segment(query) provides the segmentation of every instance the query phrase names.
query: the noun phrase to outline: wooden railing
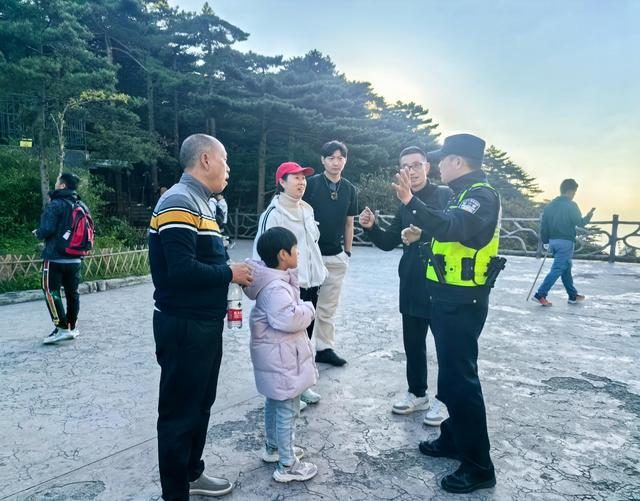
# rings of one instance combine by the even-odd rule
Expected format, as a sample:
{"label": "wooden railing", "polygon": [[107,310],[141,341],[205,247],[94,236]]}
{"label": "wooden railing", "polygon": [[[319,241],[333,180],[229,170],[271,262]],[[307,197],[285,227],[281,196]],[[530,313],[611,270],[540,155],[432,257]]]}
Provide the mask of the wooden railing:
{"label": "wooden railing", "polygon": [[[100,249],[95,251],[89,256],[84,259],[82,270],[82,277],[83,281],[145,274],[149,273],[148,249],[144,245],[130,249]],[[39,278],[42,267],[42,260],[40,256],[36,255],[10,255],[0,256],[0,292],[23,289],[39,288]]]}
{"label": "wooden railing", "polygon": [[[640,221],[620,221],[618,214],[607,221],[593,221],[583,229],[578,227],[578,236],[574,258],[604,260],[611,262],[621,261],[640,262]],[[540,218],[502,218],[500,241],[500,252],[504,254],[531,256],[542,256],[543,250],[539,235]],[[253,239],[257,231],[259,214],[242,213],[237,210],[230,214],[228,224],[230,235],[235,239]],[[354,245],[371,245],[359,224],[357,216],[354,238]],[[393,219],[393,215],[376,213],[376,219],[383,229],[388,227]]]}

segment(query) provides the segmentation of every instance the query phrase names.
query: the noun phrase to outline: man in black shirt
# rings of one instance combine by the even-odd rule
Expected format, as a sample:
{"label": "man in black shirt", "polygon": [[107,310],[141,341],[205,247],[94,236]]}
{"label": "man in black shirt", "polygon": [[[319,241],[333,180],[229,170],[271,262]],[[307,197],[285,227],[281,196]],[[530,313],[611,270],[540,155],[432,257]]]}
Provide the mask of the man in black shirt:
{"label": "man in black shirt", "polygon": [[347,271],[353,242],[354,217],[357,213],[357,195],[355,187],[341,175],[346,164],[348,151],[346,145],[338,141],[330,141],[321,148],[321,161],[325,171],[308,179],[307,186],[303,199],[313,207],[320,231],[319,246],[329,275],[319,290],[313,336],[316,340],[316,362],[327,363],[336,366],[343,366],[347,361],[335,354],[335,317],[343,281]]}
{"label": "man in black shirt", "polygon": [[[429,231],[423,231],[420,240],[408,245],[403,245],[403,253],[398,269],[400,280],[399,302],[402,319],[404,350],[407,358],[406,373],[408,388],[405,398],[393,405],[392,411],[397,414],[409,414],[415,411],[429,409],[423,423],[432,426],[439,426],[444,419],[444,408],[438,399],[430,406],[427,390],[427,363],[426,336],[428,331],[431,306],[428,293],[423,252],[421,246],[430,243],[432,236]],[[407,169],[410,177],[412,193],[428,206],[441,210],[445,208],[452,191],[446,187],[432,185],[428,180],[429,167],[424,150],[412,145],[401,152],[399,161],[401,169]],[[401,242],[401,231],[417,223],[414,212],[402,204],[398,209],[390,227],[384,230],[376,223],[374,213],[367,206],[360,215],[359,221],[370,240],[379,248],[386,251],[396,248]]]}

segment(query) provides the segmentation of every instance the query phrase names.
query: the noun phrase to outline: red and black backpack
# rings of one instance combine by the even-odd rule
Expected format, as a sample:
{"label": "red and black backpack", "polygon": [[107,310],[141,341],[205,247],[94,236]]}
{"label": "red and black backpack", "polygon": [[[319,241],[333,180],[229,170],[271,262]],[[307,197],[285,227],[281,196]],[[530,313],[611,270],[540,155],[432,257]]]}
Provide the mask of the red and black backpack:
{"label": "red and black backpack", "polygon": [[94,224],[88,208],[79,200],[74,200],[64,199],[65,204],[69,206],[60,222],[59,229],[56,241],[56,248],[61,254],[73,257],[79,257],[88,255],[93,248],[94,242]]}

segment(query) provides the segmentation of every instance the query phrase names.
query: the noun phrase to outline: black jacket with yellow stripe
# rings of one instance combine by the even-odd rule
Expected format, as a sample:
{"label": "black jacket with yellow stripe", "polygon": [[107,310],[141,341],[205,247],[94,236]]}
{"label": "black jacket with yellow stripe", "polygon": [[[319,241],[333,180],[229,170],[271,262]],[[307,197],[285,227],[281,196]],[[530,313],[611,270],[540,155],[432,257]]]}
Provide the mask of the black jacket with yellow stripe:
{"label": "black jacket with yellow stripe", "polygon": [[226,316],[228,286],[232,277],[232,271],[226,263],[228,258],[224,247],[219,228],[208,202],[212,193],[195,178],[185,173],[177,184],[171,187],[159,200],[152,215],[149,232],[149,257],[152,277],[155,288],[154,298],[156,309],[174,316],[197,319],[222,319]]}

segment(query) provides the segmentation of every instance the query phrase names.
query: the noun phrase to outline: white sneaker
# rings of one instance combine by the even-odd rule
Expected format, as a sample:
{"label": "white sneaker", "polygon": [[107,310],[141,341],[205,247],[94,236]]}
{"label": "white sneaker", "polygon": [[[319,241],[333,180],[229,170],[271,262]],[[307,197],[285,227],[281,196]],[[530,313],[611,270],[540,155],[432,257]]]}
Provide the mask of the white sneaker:
{"label": "white sneaker", "polygon": [[411,413],[415,411],[424,410],[429,407],[429,397],[427,393],[424,397],[418,397],[411,393],[412,392],[407,392],[405,398],[401,401],[395,403],[392,408],[392,412],[396,414],[406,415]]}
{"label": "white sneaker", "polygon": [[[267,463],[275,463],[279,461],[279,456],[278,449],[272,449],[266,446],[263,452],[262,460]],[[294,455],[298,461],[304,457],[304,449],[297,446],[293,446]]]}
{"label": "white sneaker", "polygon": [[51,332],[50,335],[43,339],[43,344],[53,344],[65,340],[74,339],[75,337],[70,330],[57,327]]}
{"label": "white sneaker", "polygon": [[78,337],[80,334],[80,332],[78,328],[76,327],[72,329],[70,329],[70,333],[73,337],[74,339]]}
{"label": "white sneaker", "polygon": [[446,406],[442,402],[435,398],[433,403],[427,412],[424,419],[423,424],[430,426],[439,426],[446,418]]}
{"label": "white sneaker", "polygon": [[274,472],[273,477],[276,482],[304,481],[312,478],[317,474],[318,470],[315,464],[307,462],[303,462],[296,460],[293,465],[286,467],[279,464]]}
{"label": "white sneaker", "polygon": [[308,405],[304,400],[300,400],[300,407],[299,409],[301,413]]}
{"label": "white sneaker", "polygon": [[310,389],[307,389],[301,394],[300,399],[307,404],[315,404],[319,402],[322,396]]}

